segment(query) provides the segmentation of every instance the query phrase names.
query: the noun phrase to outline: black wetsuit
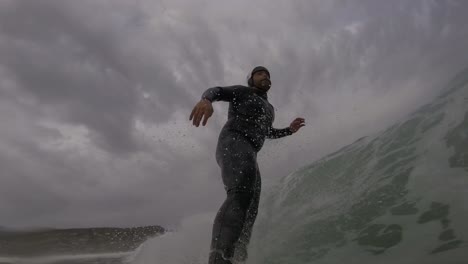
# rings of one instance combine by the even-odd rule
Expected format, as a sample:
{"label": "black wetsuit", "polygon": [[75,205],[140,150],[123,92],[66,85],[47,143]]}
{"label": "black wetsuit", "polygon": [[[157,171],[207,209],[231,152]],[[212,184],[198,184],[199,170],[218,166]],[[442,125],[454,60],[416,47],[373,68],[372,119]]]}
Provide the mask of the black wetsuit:
{"label": "black wetsuit", "polygon": [[267,93],[256,88],[238,85],[225,87],[215,87],[207,89],[201,98],[213,101],[226,101],[230,102],[229,106],[228,119],[219,136],[216,154],[216,160],[221,169],[223,182],[227,193],[227,197],[217,214],[214,223],[213,229],[209,264],[232,263],[230,259],[234,257],[234,250],[240,253],[241,258],[246,258],[246,250],[257,214],[261,188],[261,179],[256,158],[263,145],[265,138],[279,138],[293,134],[289,128],[276,129],[271,126],[274,120],[274,107],[268,102]]}

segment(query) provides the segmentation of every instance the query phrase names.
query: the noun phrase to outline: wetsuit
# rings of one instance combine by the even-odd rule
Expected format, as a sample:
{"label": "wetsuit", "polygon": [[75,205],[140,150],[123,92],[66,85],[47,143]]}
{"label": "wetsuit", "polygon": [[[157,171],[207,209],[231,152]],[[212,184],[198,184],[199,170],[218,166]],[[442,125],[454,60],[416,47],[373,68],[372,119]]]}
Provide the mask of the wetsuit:
{"label": "wetsuit", "polygon": [[223,182],[227,193],[227,197],[216,216],[212,232],[211,250],[208,264],[230,264],[236,250],[236,255],[242,260],[247,257],[246,250],[257,214],[261,188],[261,180],[258,165],[256,160],[258,151],[262,148],[265,138],[279,138],[293,134],[289,128],[276,129],[271,126],[274,120],[274,107],[268,102],[267,93],[257,88],[238,85],[234,86],[208,88],[201,97],[210,101],[229,101],[228,119],[219,136],[216,152],[216,160],[221,169]]}

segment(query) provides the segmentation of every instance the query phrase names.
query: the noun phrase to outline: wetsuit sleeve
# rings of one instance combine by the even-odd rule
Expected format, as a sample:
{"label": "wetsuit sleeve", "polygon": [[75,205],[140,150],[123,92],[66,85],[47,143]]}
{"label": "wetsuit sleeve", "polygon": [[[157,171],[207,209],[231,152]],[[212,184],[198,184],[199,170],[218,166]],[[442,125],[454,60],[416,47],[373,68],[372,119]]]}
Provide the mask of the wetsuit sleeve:
{"label": "wetsuit sleeve", "polygon": [[291,135],[293,134],[289,127],[281,129],[277,129],[272,127],[270,127],[266,136],[268,138],[273,139],[280,138]]}
{"label": "wetsuit sleeve", "polygon": [[206,99],[212,102],[215,101],[226,101],[231,102],[234,98],[238,96],[241,86],[235,85],[236,86],[217,87],[213,87],[208,89],[203,93],[202,98],[202,99]]}

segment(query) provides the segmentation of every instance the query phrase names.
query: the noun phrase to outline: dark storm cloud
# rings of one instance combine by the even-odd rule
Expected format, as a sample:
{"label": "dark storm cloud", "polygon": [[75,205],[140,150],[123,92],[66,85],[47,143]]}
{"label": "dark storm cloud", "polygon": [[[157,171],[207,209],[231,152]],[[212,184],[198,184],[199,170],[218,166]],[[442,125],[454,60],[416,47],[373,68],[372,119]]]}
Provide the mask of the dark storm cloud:
{"label": "dark storm cloud", "polygon": [[6,1],[0,1],[0,155],[1,178],[0,191],[1,225],[38,226],[138,225],[149,224],[171,225],[190,215],[203,211],[216,211],[224,196],[218,168],[214,159],[214,151],[219,130],[226,118],[226,104],[215,103],[215,113],[207,127],[193,128],[188,122],[188,114],[206,88],[218,85],[244,84],[247,73],[255,65],[266,65],[272,73],[273,86],[269,96],[278,113],[274,127],[286,127],[295,116],[306,116],[307,126],[292,138],[267,142],[259,158],[265,185],[307,163],[379,128],[383,128],[430,99],[453,74],[468,64],[467,1],[276,1],[214,1],[203,4],[187,0],[167,1]]}
{"label": "dark storm cloud", "polygon": [[[192,77],[208,79],[210,74],[221,76],[220,63],[209,59],[207,52],[216,51],[216,39],[212,37],[205,43],[211,45],[200,45],[200,38],[210,38],[210,31],[201,29],[188,35],[177,32],[159,36],[151,31],[143,13],[137,7],[133,7],[122,2],[102,2],[88,1],[77,4],[67,1],[10,1],[0,12],[0,19],[2,39],[0,48],[2,63],[10,77],[17,81],[21,92],[32,94],[42,107],[54,109],[47,113],[64,122],[86,125],[91,131],[96,144],[112,152],[131,152],[141,148],[134,134],[134,118],[139,115],[152,121],[159,122],[166,121],[174,110],[190,102],[184,86],[175,84],[170,63],[160,53],[164,52],[164,45],[172,45],[188,63],[189,68],[195,71]],[[146,100],[141,99],[143,91],[154,97]],[[192,80],[190,85],[200,85],[199,80]],[[202,47],[199,52],[189,52],[198,46]],[[159,41],[166,38],[171,41]]]}
{"label": "dark storm cloud", "polygon": [[[280,44],[286,63],[274,66],[280,68],[279,73],[287,72],[293,64],[297,70],[288,72],[282,84],[286,86],[305,75],[310,85],[304,85],[302,89],[320,89],[325,86],[329,89],[337,89],[337,87],[347,86],[351,89],[359,89],[358,83],[349,83],[355,80],[368,80],[373,89],[383,92],[393,86],[402,84],[411,79],[423,79],[434,75],[434,71],[441,72],[445,75],[458,70],[465,65],[468,55],[460,53],[468,39],[465,27],[464,11],[468,8],[464,2],[416,1],[359,1],[359,4],[351,1],[333,1],[321,8],[303,1],[296,4],[294,10],[295,16],[294,25],[299,28],[298,32],[313,32],[309,34],[299,34],[296,38],[290,39],[290,43],[306,42],[310,48],[308,51],[295,49],[295,45]],[[316,36],[311,38],[304,37],[312,34]],[[313,48],[319,42],[320,48]],[[430,89],[440,89],[435,86]]]}

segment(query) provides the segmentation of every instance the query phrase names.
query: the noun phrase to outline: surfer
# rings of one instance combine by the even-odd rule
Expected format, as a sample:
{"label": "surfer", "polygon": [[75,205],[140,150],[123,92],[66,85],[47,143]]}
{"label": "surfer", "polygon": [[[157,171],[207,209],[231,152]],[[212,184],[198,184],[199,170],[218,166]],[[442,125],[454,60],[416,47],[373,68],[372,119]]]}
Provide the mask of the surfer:
{"label": "surfer", "polygon": [[229,102],[228,120],[222,129],[219,136],[216,151],[216,160],[221,169],[222,178],[227,196],[215,218],[212,233],[211,249],[209,259],[209,264],[230,264],[234,261],[245,261],[247,257],[247,246],[250,239],[253,226],[257,215],[260,196],[261,182],[259,169],[256,158],[263,145],[265,138],[275,139],[291,135],[299,130],[305,123],[304,118],[295,118],[288,128],[278,129],[271,127],[275,117],[273,107],[268,100],[267,93],[271,86],[270,73],[264,66],[257,66],[250,73],[247,82],[248,86],[239,85],[209,88],[203,94],[201,99],[195,106],[190,115],[190,119],[197,128],[201,122],[204,127],[213,113],[212,101],[224,101]]}

